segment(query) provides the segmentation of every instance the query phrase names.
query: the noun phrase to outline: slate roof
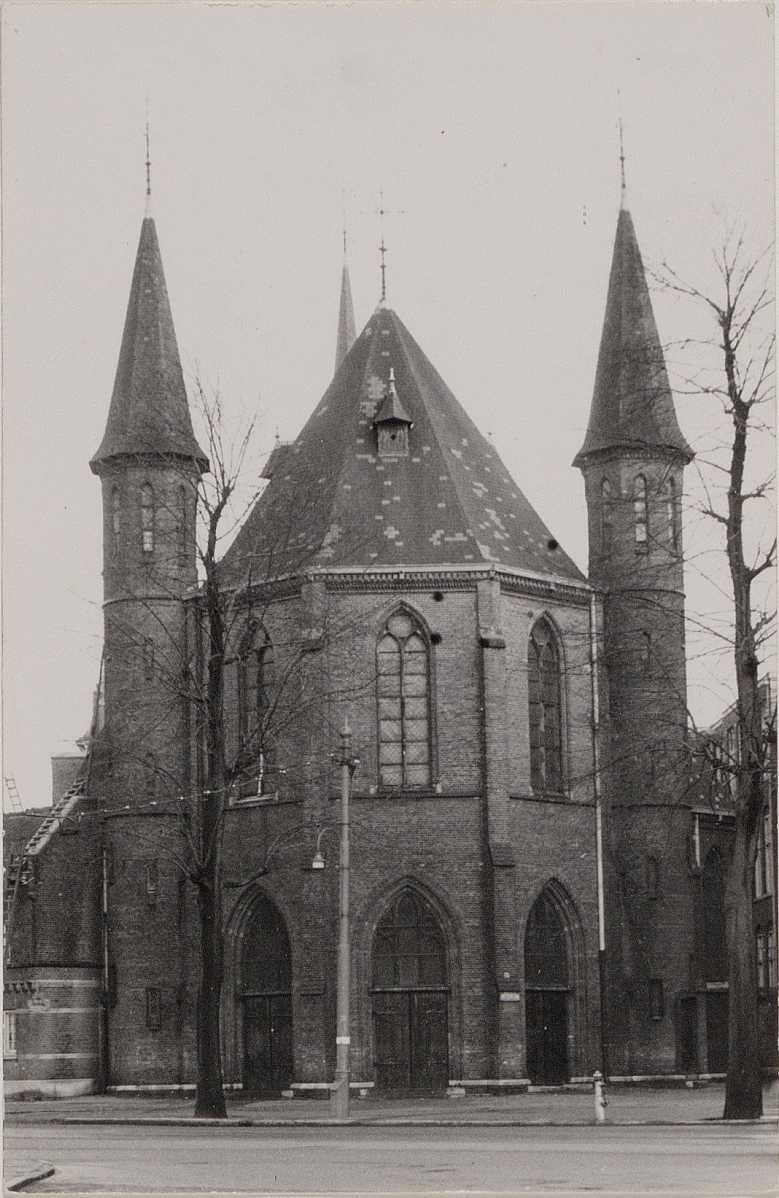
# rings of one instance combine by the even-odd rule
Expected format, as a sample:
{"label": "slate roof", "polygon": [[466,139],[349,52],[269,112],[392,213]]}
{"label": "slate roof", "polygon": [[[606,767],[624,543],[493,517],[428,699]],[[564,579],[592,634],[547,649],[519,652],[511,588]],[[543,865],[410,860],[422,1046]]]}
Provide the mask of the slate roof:
{"label": "slate roof", "polygon": [[194,436],[154,219],[147,214],[142,223],[117,369],[104,437],[90,464],[97,474],[101,463],[118,456],[155,453],[196,459],[201,469],[207,468],[207,459]]}
{"label": "slate roof", "polygon": [[[298,572],[306,568],[435,566],[493,563],[561,580],[581,582],[584,576],[559,546],[509,474],[492,445],[481,434],[394,311],[380,305],[359,336],[303,430],[278,463],[270,481],[223,560],[223,580],[236,585]],[[408,456],[379,457],[374,418],[386,395],[391,366],[394,370],[399,401],[411,422]]]}
{"label": "slate roof", "polygon": [[582,465],[588,455],[611,449],[657,449],[677,451],[689,461],[693,455],[679,428],[632,217],[624,206],[619,214],[610,275],[606,308],[588,427],[584,443],[573,464]]}

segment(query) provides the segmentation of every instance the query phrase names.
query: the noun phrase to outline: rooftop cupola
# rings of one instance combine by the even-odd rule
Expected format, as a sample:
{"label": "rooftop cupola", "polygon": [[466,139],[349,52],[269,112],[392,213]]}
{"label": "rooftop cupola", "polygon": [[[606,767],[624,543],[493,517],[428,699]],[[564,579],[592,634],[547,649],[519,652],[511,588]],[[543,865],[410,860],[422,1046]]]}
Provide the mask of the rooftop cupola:
{"label": "rooftop cupola", "polygon": [[591,457],[612,451],[651,450],[679,455],[688,462],[693,455],[679,428],[661,346],[633,221],[627,206],[623,174],[620,205],[594,389],[585,441],[573,463],[582,468]]}
{"label": "rooftop cupola", "polygon": [[149,209],[149,189],[147,185],[147,209],[142,223],[119,357],[107,422],[102,441],[90,464],[96,474],[109,460],[123,457],[172,457],[194,461],[201,472],[208,468],[207,458],[194,436],[155,224]]}
{"label": "rooftop cupola", "polygon": [[413,422],[404,408],[397,391],[394,369],[391,365],[384,397],[379,406],[374,417],[374,425],[377,429],[378,451],[380,456],[406,456],[409,450],[408,433],[413,426]]}

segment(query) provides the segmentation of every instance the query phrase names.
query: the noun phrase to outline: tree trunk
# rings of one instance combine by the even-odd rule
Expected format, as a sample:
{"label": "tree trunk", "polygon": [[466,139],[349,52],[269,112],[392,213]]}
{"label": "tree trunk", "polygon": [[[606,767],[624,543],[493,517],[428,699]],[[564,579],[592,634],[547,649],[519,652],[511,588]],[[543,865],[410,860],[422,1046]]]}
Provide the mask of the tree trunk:
{"label": "tree trunk", "polygon": [[223,1085],[220,1032],[220,1015],[223,961],[222,917],[219,885],[201,884],[198,889],[198,900],[200,935],[200,972],[197,1009],[197,1078],[195,1116],[225,1119],[227,1115]]}
{"label": "tree trunk", "polygon": [[762,1088],[759,1061],[759,1041],[756,999],[756,968],[752,905],[752,876],[754,849],[745,821],[738,813],[734,841],[725,894],[725,909],[729,965],[729,1040],[724,1119],[753,1119],[762,1116]]}

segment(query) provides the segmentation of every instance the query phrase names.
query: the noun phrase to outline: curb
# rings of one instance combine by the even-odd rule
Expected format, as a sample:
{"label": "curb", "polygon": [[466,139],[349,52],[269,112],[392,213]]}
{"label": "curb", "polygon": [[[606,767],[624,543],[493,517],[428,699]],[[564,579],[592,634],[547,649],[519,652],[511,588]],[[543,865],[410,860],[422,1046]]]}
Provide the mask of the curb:
{"label": "curb", "polygon": [[217,1119],[186,1117],[134,1117],[122,1119],[109,1117],[61,1116],[44,1120],[47,1124],[66,1125],[187,1127],[211,1127],[231,1130],[239,1127],[274,1128],[295,1128],[382,1127],[386,1128],[433,1127],[556,1127],[667,1127],[758,1126],[779,1124],[779,1116],[764,1116],[758,1119],[728,1120],[715,1116],[702,1119],[681,1120],[645,1119],[615,1119],[599,1124],[592,1120],[577,1122],[549,1119],[534,1119],[510,1117],[486,1119],[468,1118],[454,1120],[437,1117],[424,1118],[382,1117],[372,1119],[358,1118],[342,1120],[332,1118],[266,1119],[237,1118]]}
{"label": "curb", "polygon": [[8,1191],[20,1191],[27,1185],[53,1176],[55,1172],[55,1168],[49,1165],[41,1164],[42,1165],[30,1167],[27,1171],[16,1175],[4,1182],[4,1188]]}

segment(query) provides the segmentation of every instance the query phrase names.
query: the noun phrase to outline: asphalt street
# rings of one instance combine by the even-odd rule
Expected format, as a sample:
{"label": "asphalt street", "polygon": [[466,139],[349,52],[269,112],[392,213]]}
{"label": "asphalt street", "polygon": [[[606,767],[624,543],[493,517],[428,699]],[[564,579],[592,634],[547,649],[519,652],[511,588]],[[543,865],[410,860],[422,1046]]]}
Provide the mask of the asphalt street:
{"label": "asphalt street", "polygon": [[566,1195],[588,1192],[624,1195],[724,1196],[738,1198],[779,1194],[776,1127],[766,1125],[694,1127],[352,1128],[244,1128],[28,1125],[5,1128],[7,1159],[21,1154],[54,1164],[55,1176],[25,1187],[29,1193],[233,1193],[317,1195],[322,1194],[454,1194]]}

